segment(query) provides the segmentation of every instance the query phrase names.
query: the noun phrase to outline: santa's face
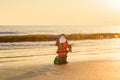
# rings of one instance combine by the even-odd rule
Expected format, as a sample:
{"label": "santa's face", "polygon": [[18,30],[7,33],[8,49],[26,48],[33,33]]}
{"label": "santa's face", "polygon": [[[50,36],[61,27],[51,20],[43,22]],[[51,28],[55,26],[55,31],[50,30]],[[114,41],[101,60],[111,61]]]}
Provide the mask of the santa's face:
{"label": "santa's face", "polygon": [[62,35],[59,39],[60,44],[61,43],[65,43],[66,42],[66,38],[63,36]]}

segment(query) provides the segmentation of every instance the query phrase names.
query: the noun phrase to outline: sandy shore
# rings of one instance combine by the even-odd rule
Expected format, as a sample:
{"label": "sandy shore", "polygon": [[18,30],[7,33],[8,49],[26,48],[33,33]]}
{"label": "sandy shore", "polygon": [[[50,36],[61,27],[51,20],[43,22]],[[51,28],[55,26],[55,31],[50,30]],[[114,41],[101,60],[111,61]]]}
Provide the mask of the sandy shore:
{"label": "sandy shore", "polygon": [[120,60],[118,56],[120,54],[109,54],[89,55],[79,55],[69,54],[68,60],[69,62],[68,64],[60,65],[55,65],[53,64],[53,60],[55,56],[56,55],[44,56],[39,56],[29,57],[18,59],[14,59],[13,61],[7,62],[1,62],[0,65],[0,80],[120,80]]}

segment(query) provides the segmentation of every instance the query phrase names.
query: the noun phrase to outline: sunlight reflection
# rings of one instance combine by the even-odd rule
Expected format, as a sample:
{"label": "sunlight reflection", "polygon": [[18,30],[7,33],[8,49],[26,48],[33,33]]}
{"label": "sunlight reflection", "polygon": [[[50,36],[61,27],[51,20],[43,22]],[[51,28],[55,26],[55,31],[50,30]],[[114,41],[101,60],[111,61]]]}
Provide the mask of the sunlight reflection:
{"label": "sunlight reflection", "polygon": [[106,0],[105,4],[108,5],[106,6],[114,10],[120,11],[120,0]]}

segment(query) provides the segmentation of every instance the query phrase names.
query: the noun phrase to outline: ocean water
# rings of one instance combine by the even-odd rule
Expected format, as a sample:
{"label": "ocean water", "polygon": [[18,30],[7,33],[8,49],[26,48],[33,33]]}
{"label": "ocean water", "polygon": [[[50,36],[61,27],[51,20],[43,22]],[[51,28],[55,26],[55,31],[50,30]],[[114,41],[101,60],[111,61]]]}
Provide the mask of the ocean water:
{"label": "ocean water", "polygon": [[21,35],[36,34],[60,34],[64,33],[65,34],[80,33],[119,33],[120,31],[120,26],[0,26],[0,36],[9,35]]}
{"label": "ocean water", "polygon": [[[57,46],[56,48],[55,44],[55,41],[47,41],[45,42],[21,42],[5,43],[0,43],[0,59],[7,58],[15,58],[17,55],[17,57],[21,56],[19,57],[23,56],[25,57],[26,56],[35,56],[50,55],[56,55]],[[82,55],[87,54],[93,55],[96,54],[110,54],[119,53],[120,51],[120,39],[105,39],[101,40],[83,40],[73,41],[69,41],[70,44],[72,44],[72,51],[73,49],[72,53],[69,54],[81,54],[79,55],[84,54]]]}
{"label": "ocean water", "polygon": [[[120,28],[119,26],[115,26],[109,27],[111,26],[102,27],[90,26],[92,27],[84,26],[15,26],[0,26],[0,36],[9,35],[18,35],[35,34],[59,34],[63,33],[67,34],[78,33],[112,33],[118,33],[120,32]],[[41,42],[14,42],[0,43],[0,62],[4,62],[6,59],[7,61],[14,58],[29,57],[35,56],[50,55],[56,55],[57,46],[56,48],[55,44],[55,41],[45,41]],[[77,55],[86,54],[93,54],[91,55],[98,54],[110,54],[119,53],[120,51],[120,39],[119,39],[115,38],[117,39],[112,39],[94,40],[85,40],[69,41],[70,44],[72,44],[73,52],[69,54],[79,54]]]}
{"label": "ocean water", "polygon": [[[32,58],[37,57],[39,58],[41,56],[45,57],[46,56],[55,56],[57,55],[56,50],[57,52],[57,46],[55,46],[55,41],[45,41],[43,42],[21,42],[5,43],[0,43],[0,63],[13,62],[24,60],[28,60]],[[102,40],[83,40],[73,41],[69,41],[70,44],[72,44],[72,53],[68,53],[69,57],[70,55],[74,56],[77,55],[75,56],[81,55],[79,56],[86,55],[90,56],[105,55],[103,56],[108,55],[108,56],[110,55],[114,57],[115,55],[115,59],[118,58],[119,60],[120,53],[119,55],[120,49],[120,39],[104,39]]]}

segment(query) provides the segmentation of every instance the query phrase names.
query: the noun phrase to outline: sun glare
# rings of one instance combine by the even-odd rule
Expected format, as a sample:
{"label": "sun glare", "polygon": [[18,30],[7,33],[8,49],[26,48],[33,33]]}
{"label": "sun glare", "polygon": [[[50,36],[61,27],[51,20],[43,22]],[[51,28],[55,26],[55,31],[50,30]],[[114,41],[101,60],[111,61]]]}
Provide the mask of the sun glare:
{"label": "sun glare", "polygon": [[111,9],[120,11],[120,0],[106,0],[106,3],[107,7],[111,8]]}

